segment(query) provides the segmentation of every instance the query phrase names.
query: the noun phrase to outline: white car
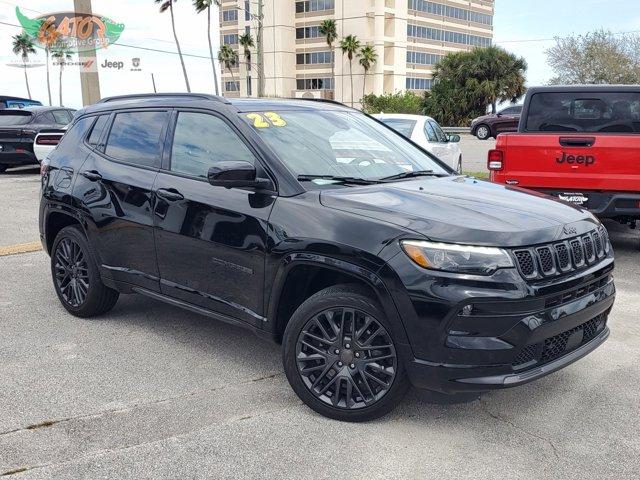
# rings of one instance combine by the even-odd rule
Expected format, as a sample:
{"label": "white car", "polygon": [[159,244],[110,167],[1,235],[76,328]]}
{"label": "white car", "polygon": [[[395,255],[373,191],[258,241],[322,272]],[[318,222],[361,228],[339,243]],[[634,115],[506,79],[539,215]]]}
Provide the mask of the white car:
{"label": "white car", "polygon": [[403,114],[377,114],[373,116],[381,121],[401,134],[419,145],[458,172],[462,173],[462,154],[459,145],[460,135],[449,135],[445,133],[437,122],[433,118],[426,116]]}
{"label": "white car", "polygon": [[69,126],[56,130],[44,130],[35,137],[33,147],[34,153],[39,163],[43,161],[49,153],[55,149],[68,127]]}

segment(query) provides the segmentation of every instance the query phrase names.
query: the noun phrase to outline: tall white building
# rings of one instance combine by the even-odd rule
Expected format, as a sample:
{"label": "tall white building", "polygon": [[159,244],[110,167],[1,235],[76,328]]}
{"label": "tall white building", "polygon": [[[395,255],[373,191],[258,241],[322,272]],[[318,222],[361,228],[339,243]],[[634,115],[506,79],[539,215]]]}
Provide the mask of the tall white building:
{"label": "tall white building", "polygon": [[[296,97],[309,96],[335,99],[350,104],[352,97],[348,58],[339,49],[340,38],[353,34],[364,44],[373,45],[378,55],[378,62],[366,77],[365,93],[391,93],[404,90],[421,92],[430,88],[434,64],[446,53],[490,45],[492,40],[494,0],[440,0],[436,1],[416,0],[263,0],[265,95],[279,97]],[[222,69],[223,93],[228,96],[257,96],[256,50],[252,48],[252,67],[249,71],[244,60],[243,48],[238,45],[238,37],[248,31],[256,40],[258,0],[223,0],[220,15],[221,43],[237,48],[241,64],[233,71],[234,81],[229,71]],[[326,19],[335,19],[339,37],[331,53],[324,37],[319,32],[319,24]],[[354,58],[353,65],[353,100],[356,105],[363,94],[364,70]],[[332,52],[335,56],[335,86],[331,74]]]}

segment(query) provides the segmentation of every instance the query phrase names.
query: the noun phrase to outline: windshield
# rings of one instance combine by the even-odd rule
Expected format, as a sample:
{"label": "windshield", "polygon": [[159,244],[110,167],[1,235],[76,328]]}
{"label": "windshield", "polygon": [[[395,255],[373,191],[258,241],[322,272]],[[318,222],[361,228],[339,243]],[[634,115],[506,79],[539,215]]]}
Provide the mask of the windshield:
{"label": "windshield", "polygon": [[4,111],[0,113],[0,126],[7,126],[24,125],[29,123],[32,118],[32,114],[29,112],[25,112],[21,111],[11,112]]}
{"label": "windshield", "polygon": [[384,118],[386,119],[381,119],[381,121],[401,134],[406,137],[410,138],[417,122],[413,120],[403,119],[392,119]]}
{"label": "windshield", "polygon": [[245,113],[241,114],[242,119],[254,128],[262,138],[295,176],[325,176],[348,177],[373,180],[409,172],[431,171],[435,174],[449,175],[451,171],[441,163],[401,137],[369,117],[356,112],[336,111],[309,110]]}

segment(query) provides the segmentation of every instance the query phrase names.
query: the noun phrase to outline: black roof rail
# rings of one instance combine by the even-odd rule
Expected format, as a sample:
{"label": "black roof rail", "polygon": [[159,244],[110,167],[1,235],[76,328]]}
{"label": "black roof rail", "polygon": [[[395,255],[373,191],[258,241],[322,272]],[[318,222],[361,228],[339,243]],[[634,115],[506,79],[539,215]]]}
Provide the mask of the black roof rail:
{"label": "black roof rail", "polygon": [[133,100],[138,99],[171,98],[198,99],[216,101],[227,104],[231,104],[226,98],[219,96],[209,94],[189,93],[144,93],[142,94],[133,94],[108,97],[103,98],[97,103],[100,104],[118,101]]}
{"label": "black roof rail", "polygon": [[290,100],[297,100],[310,101],[322,103],[329,103],[338,105],[343,106],[349,108],[348,105],[345,104],[336,100],[331,99],[317,98],[290,98]]}

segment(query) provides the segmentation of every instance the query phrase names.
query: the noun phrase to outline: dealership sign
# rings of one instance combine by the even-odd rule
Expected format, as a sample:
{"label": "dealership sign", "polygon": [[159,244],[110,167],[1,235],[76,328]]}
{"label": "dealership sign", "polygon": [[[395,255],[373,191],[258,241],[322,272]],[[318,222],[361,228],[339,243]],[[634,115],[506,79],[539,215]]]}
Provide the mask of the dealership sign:
{"label": "dealership sign", "polygon": [[36,46],[43,48],[70,48],[82,51],[104,48],[115,43],[121,35],[125,27],[123,23],[116,23],[107,17],[96,15],[71,12],[63,12],[47,14],[33,19],[26,17],[16,6],[16,15],[25,32],[32,38]]}

